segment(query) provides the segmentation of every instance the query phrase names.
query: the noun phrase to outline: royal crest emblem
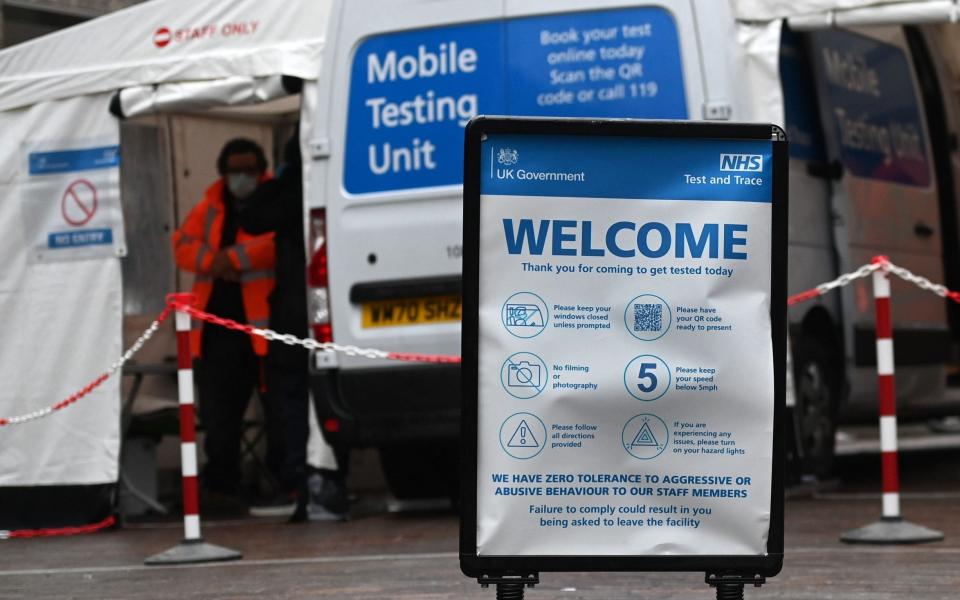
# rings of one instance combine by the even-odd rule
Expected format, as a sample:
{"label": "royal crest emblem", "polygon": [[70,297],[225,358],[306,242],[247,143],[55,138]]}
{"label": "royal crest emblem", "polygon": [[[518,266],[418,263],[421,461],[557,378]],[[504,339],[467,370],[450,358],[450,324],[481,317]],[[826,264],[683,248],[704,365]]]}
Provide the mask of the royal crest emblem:
{"label": "royal crest emblem", "polygon": [[509,148],[500,148],[499,150],[497,159],[500,164],[508,166],[517,163],[519,154],[517,150]]}

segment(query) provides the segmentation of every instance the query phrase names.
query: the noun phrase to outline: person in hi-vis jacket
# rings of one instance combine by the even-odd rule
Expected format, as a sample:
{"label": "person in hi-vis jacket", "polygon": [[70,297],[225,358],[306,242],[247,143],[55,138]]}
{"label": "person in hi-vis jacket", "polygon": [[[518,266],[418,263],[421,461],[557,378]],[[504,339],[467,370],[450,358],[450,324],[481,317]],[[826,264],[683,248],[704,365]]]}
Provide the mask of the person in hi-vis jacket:
{"label": "person in hi-vis jacket", "polygon": [[[221,177],[208,188],[203,198],[191,211],[172,237],[175,259],[179,268],[196,274],[192,290],[197,297],[197,307],[215,315],[259,327],[266,327],[269,317],[268,297],[274,286],[275,251],[272,234],[252,235],[240,228],[237,218],[238,204],[254,192],[259,183],[270,179],[263,149],[251,140],[239,138],[229,141],[222,149],[216,164]],[[267,431],[267,463],[271,471],[278,472],[283,460],[282,422],[266,396],[262,378],[262,358],[268,352],[266,339],[194,320],[190,347],[196,362],[199,418],[205,433],[204,447],[207,461],[201,474],[201,484],[206,490],[234,496],[240,491],[240,448],[244,414],[254,389],[258,390],[263,404]]]}

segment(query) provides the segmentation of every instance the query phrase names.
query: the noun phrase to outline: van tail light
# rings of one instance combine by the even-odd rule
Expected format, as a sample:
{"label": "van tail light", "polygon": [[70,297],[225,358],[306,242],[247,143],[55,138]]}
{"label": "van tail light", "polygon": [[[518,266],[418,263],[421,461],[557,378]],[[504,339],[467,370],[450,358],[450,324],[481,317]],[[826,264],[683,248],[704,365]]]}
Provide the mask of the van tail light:
{"label": "van tail light", "polygon": [[326,237],[326,217],[324,208],[310,210],[310,241],[311,257],[307,268],[308,302],[309,318],[314,337],[318,342],[333,342],[333,336],[330,316],[328,263]]}

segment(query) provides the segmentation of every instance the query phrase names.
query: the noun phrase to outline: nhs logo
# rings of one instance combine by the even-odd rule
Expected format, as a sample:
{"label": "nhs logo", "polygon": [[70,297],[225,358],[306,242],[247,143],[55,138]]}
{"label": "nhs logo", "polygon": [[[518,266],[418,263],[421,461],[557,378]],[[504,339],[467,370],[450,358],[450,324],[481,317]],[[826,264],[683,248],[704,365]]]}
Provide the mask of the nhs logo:
{"label": "nhs logo", "polygon": [[762,155],[742,154],[720,154],[720,171],[760,172],[763,170],[763,164]]}

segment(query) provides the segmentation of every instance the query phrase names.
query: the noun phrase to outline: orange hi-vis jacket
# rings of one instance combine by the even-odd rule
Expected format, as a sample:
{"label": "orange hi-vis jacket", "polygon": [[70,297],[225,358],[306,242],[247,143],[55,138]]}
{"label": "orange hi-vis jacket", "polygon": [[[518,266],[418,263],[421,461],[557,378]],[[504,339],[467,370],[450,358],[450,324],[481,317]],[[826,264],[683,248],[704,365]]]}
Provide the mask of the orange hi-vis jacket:
{"label": "orange hi-vis jacket", "polygon": [[[197,274],[192,291],[198,298],[198,308],[205,310],[213,289],[213,279],[209,272],[214,256],[220,248],[225,214],[225,206],[223,201],[224,183],[222,177],[207,189],[204,197],[190,212],[179,229],[172,234],[175,260],[180,268]],[[274,286],[275,247],[272,233],[260,235],[252,235],[238,228],[235,244],[226,250],[233,265],[241,274],[241,282],[243,303],[248,323],[256,327],[267,327],[269,314],[268,297]],[[194,358],[201,355],[201,330],[195,322],[191,337],[191,347]],[[263,356],[267,354],[268,342],[259,336],[250,336],[256,354]]]}

